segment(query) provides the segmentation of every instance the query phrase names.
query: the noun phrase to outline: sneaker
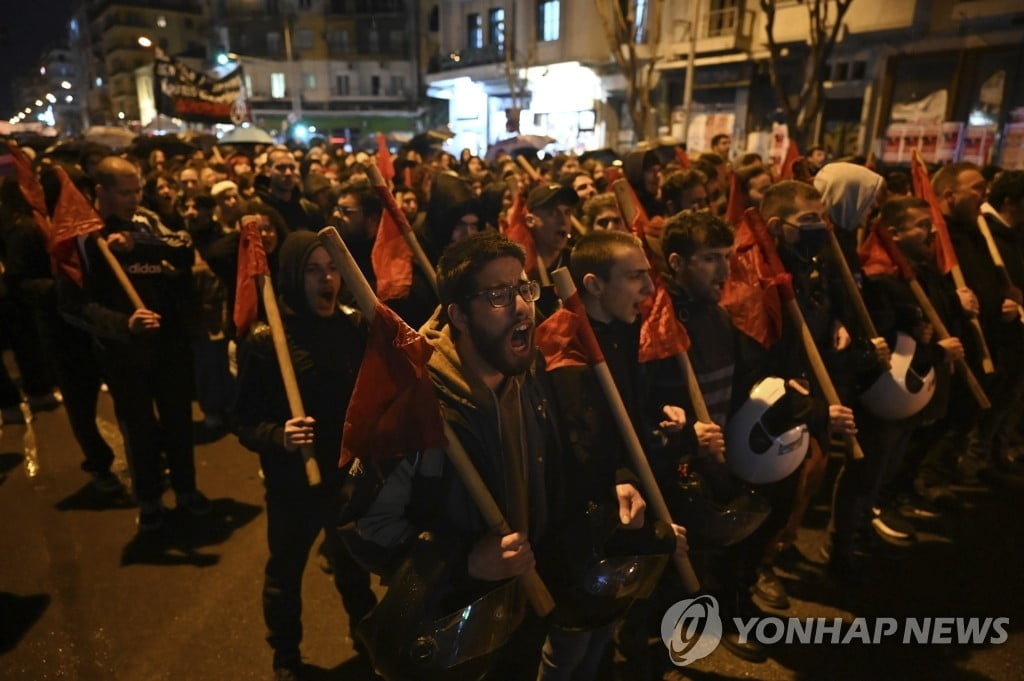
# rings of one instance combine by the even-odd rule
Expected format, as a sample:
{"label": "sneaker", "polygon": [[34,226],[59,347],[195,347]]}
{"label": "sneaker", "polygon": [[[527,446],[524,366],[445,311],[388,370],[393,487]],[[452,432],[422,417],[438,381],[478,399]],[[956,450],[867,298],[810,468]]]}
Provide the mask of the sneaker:
{"label": "sneaker", "polygon": [[140,509],[137,518],[137,523],[138,529],[142,532],[152,532],[160,529],[164,523],[165,510],[162,504],[158,501],[154,502],[144,502],[140,503]]}
{"label": "sneaker", "polygon": [[183,508],[191,514],[197,516],[202,516],[208,514],[212,508],[212,503],[200,490],[194,490],[178,497],[177,502],[177,508]]}
{"label": "sneaker", "polygon": [[4,425],[15,425],[26,424],[26,419],[24,414],[21,409],[20,405],[9,407],[7,407],[0,409],[0,418]]}
{"label": "sneaker", "polygon": [[29,396],[27,401],[31,410],[34,412],[55,410],[62,405],[62,397],[58,391],[52,391],[51,392],[35,396]]}
{"label": "sneaker", "polygon": [[929,520],[935,519],[942,516],[942,511],[939,506],[924,498],[915,495],[911,495],[903,499],[898,510],[900,514],[910,518],[917,518]]}
{"label": "sneaker", "polygon": [[871,525],[880,538],[886,541],[903,545],[914,543],[916,539],[916,532],[912,524],[897,513],[887,508],[873,507]]}
{"label": "sneaker", "polygon": [[92,474],[92,480],[91,484],[94,489],[104,494],[116,494],[121,492],[125,489],[123,484],[117,476],[109,470]]}
{"label": "sneaker", "polygon": [[763,566],[758,573],[758,580],[751,590],[754,595],[758,597],[768,606],[777,609],[784,610],[790,608],[790,602],[784,586],[771,566]]}

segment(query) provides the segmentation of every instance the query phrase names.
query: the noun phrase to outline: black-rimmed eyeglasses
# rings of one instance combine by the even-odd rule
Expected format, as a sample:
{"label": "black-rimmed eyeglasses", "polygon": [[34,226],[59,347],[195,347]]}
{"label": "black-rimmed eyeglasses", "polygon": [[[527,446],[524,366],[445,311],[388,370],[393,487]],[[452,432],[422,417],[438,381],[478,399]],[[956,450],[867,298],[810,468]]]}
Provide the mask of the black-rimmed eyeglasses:
{"label": "black-rimmed eyeglasses", "polygon": [[519,295],[527,302],[535,302],[540,298],[541,286],[538,281],[523,281],[515,285],[494,287],[482,290],[468,296],[469,299],[482,296],[486,298],[490,305],[495,308],[507,307],[513,303],[515,295]]}

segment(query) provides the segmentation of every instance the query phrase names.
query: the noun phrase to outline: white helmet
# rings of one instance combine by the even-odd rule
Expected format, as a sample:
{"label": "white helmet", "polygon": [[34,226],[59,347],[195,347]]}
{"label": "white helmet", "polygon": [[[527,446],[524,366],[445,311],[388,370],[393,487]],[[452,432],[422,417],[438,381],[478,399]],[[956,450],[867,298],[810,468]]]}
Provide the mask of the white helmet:
{"label": "white helmet", "polygon": [[735,475],[746,482],[760,484],[776,482],[790,475],[802,462],[808,449],[810,436],[805,423],[794,423],[793,398],[787,399],[787,383],[779,377],[766,377],[759,382],[751,389],[749,398],[743,405],[728,421],[726,428],[726,461]]}
{"label": "white helmet", "polygon": [[882,374],[861,396],[861,401],[865,408],[875,415],[886,420],[900,420],[910,417],[922,410],[931,400],[936,388],[936,377],[934,369],[930,369],[923,378],[910,367],[917,344],[912,337],[903,333],[898,333],[896,342],[896,346],[890,361],[890,370]]}

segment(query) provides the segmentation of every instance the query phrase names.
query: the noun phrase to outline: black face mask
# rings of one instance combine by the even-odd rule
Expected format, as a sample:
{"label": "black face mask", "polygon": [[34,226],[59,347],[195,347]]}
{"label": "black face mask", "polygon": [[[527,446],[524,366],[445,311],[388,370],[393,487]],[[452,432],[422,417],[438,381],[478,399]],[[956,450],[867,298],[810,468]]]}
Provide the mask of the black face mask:
{"label": "black face mask", "polygon": [[827,229],[823,223],[819,226],[802,225],[799,231],[799,237],[796,243],[791,246],[792,250],[804,260],[809,261],[819,255],[825,247],[828,237]]}

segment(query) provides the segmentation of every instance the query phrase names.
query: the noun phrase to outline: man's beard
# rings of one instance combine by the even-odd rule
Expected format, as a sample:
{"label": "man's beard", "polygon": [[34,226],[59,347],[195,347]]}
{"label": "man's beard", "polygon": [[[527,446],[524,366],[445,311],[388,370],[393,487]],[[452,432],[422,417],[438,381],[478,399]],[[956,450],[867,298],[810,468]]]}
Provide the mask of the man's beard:
{"label": "man's beard", "polygon": [[[495,335],[490,335],[471,319],[468,328],[469,335],[479,356],[485,361],[505,376],[514,376],[524,373],[530,366],[533,360],[533,352],[521,357],[516,356],[511,353],[509,347],[509,333],[510,327]],[[517,322],[511,326],[517,325],[522,322]]]}

